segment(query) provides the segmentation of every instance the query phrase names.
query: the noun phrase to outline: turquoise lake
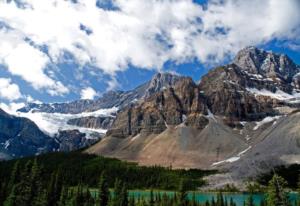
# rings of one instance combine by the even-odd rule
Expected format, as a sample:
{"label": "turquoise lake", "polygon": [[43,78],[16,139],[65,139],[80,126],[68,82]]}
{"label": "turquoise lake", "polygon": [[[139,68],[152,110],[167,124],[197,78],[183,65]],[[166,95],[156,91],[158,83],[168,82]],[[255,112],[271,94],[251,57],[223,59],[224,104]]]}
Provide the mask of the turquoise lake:
{"label": "turquoise lake", "polygon": [[[233,199],[237,205],[238,206],[243,206],[244,201],[245,201],[248,196],[248,194],[244,193],[223,193],[224,198],[226,198],[229,202],[230,198],[234,198]],[[216,201],[216,197],[217,193],[209,193],[195,192],[195,196],[197,201],[201,203],[205,203],[208,199],[209,201],[214,197]],[[136,197],[144,197],[146,198],[150,196],[150,191],[131,191],[130,190],[129,195],[133,195]],[[259,206],[260,203],[264,196],[263,194],[255,194],[253,195],[255,203],[255,204]],[[290,193],[290,199],[293,204],[297,198],[297,193]],[[154,192],[156,191],[152,192],[155,194],[160,193],[161,195],[165,193],[168,195],[174,195],[174,192],[168,191],[164,192],[166,191]],[[193,194],[191,191],[188,195],[189,198],[192,199]]]}
{"label": "turquoise lake", "polygon": [[[249,195],[250,194],[244,193],[223,193],[223,197],[230,201],[231,197],[237,205],[238,206],[243,206],[244,201],[246,200]],[[195,192],[195,196],[197,201],[200,203],[204,203],[208,200],[209,201],[211,201],[214,196],[215,201],[216,199],[217,193],[215,192]],[[149,198],[150,196],[150,190],[130,190],[129,192],[129,196],[133,196],[136,198],[141,197],[145,198]],[[254,201],[257,206],[259,206],[261,201],[264,197],[264,194],[254,194],[253,197],[254,197]],[[159,193],[161,195],[166,194],[169,196],[173,196],[175,192],[171,191],[154,191],[153,194],[155,195]],[[290,193],[289,197],[292,204],[293,206],[296,204],[294,204],[297,199],[298,194],[296,193]],[[92,188],[91,193],[93,197],[97,196],[97,190]],[[192,200],[193,192],[189,192],[188,194],[188,198]],[[113,196],[113,192],[111,190],[112,194]]]}

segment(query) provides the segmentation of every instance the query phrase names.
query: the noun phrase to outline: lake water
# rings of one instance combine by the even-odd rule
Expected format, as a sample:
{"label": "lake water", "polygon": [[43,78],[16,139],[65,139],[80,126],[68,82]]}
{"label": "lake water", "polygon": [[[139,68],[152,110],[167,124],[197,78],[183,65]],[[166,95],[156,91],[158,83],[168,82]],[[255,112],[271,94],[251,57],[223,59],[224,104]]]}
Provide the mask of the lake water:
{"label": "lake water", "polygon": [[[223,193],[224,198],[225,198],[229,201],[231,197],[237,205],[238,206],[243,206],[244,201],[248,198],[248,194],[244,193]],[[197,201],[201,203],[205,203],[208,199],[209,202],[214,197],[216,201],[216,199],[217,193],[211,193],[195,192],[195,196]],[[140,191],[136,190],[138,191],[130,191],[128,195],[132,195],[136,197],[143,197],[148,198],[150,195],[150,191]],[[254,194],[253,197],[254,197],[254,201],[257,206],[259,206],[260,203],[264,196],[263,194]],[[293,204],[297,198],[297,194],[295,193],[291,193],[290,195],[290,199]],[[174,195],[174,192],[168,191],[158,191],[161,195],[165,193],[170,196]],[[188,195],[189,198],[192,199],[193,194],[191,191]],[[154,191],[153,193],[155,194],[159,193]]]}

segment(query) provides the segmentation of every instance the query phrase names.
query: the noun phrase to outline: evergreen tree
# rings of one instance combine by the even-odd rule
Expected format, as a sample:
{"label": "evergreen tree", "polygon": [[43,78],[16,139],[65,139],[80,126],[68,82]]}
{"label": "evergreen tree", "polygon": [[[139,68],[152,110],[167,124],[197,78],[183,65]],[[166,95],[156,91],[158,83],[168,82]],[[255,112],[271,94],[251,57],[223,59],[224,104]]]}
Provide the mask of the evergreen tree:
{"label": "evergreen tree", "polygon": [[68,201],[68,188],[65,186],[63,186],[60,196],[59,203],[58,201],[58,206],[66,206]]}
{"label": "evergreen tree", "polygon": [[216,206],[225,206],[224,201],[223,195],[222,192],[219,192],[217,195],[217,199]]}
{"label": "evergreen tree", "polygon": [[149,206],[154,206],[155,202],[152,188],[150,192]]}
{"label": "evergreen tree", "polygon": [[120,206],[121,204],[121,200],[122,188],[121,181],[118,179],[115,180],[114,189],[114,194],[112,200],[112,206]]}
{"label": "evergreen tree", "polygon": [[16,193],[17,189],[17,185],[14,185],[9,195],[5,201],[3,205],[6,206],[18,206],[18,199],[16,194],[17,192]]}
{"label": "evergreen tree", "polygon": [[25,166],[20,176],[20,182],[13,185],[13,187],[7,199],[4,204],[6,206],[10,206],[14,205],[21,206],[31,206],[32,194],[32,181],[31,175],[32,161],[28,161]]}
{"label": "evergreen tree", "polygon": [[247,206],[255,206],[253,196],[251,193],[247,198],[245,204]]}
{"label": "evergreen tree", "polygon": [[182,179],[179,186],[179,206],[186,206],[187,204],[187,195],[188,195],[186,187],[186,183],[184,179]]}
{"label": "evergreen tree", "polygon": [[228,205],[232,206],[236,206],[235,201],[234,203],[232,196],[230,199],[230,204]]}
{"label": "evergreen tree", "polygon": [[130,197],[129,200],[129,206],[135,206],[135,198],[134,197]]}
{"label": "evergreen tree", "polygon": [[62,179],[60,170],[57,171],[52,173],[51,175],[50,182],[49,182],[46,194],[47,205],[50,206],[56,206],[58,203],[59,202],[62,188]]}
{"label": "evergreen tree", "polygon": [[108,184],[106,180],[106,178],[104,173],[104,171],[101,175],[99,182],[98,189],[99,202],[99,206],[106,206],[108,205],[109,195],[110,195],[109,192]]}
{"label": "evergreen tree", "polygon": [[121,202],[120,206],[128,206],[128,192],[126,184],[124,183],[121,191],[120,204]]}
{"label": "evergreen tree", "polygon": [[20,162],[18,161],[16,161],[11,172],[11,173],[10,177],[9,182],[6,189],[7,189],[8,192],[12,192],[11,191],[14,185],[20,181]]}
{"label": "evergreen tree", "polygon": [[216,206],[215,198],[213,197],[212,196],[211,205],[212,206]]}
{"label": "evergreen tree", "polygon": [[32,166],[31,173],[31,196],[30,201],[32,205],[37,206],[45,206],[46,204],[46,194],[44,189],[44,185],[42,183],[41,174],[42,176],[42,171],[39,165],[38,164],[37,159],[35,159]]}
{"label": "evergreen tree", "polygon": [[[191,206],[197,206],[197,203],[196,196],[195,192],[193,192],[192,199]],[[209,204],[209,202],[207,201],[205,202]]]}
{"label": "evergreen tree", "polygon": [[266,197],[267,202],[267,206],[288,206],[290,205],[289,201],[288,194],[285,190],[285,188],[287,184],[285,180],[281,177],[276,174],[274,174],[273,178],[269,181],[268,185],[267,194],[267,199]]}

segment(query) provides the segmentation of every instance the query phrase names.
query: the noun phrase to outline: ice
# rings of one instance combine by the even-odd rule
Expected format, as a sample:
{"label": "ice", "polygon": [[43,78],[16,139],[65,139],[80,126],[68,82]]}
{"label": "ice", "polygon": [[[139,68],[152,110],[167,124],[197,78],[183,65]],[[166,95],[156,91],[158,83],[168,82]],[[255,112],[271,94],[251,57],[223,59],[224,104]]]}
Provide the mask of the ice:
{"label": "ice", "polygon": [[118,110],[117,106],[109,109],[102,109],[92,112],[86,112],[79,114],[68,114],[56,113],[34,112],[27,112],[29,113],[18,112],[14,115],[27,118],[33,121],[42,131],[51,136],[53,136],[59,132],[61,130],[74,130],[76,129],[83,133],[87,133],[87,137],[93,136],[90,134],[97,133],[105,134],[107,130],[103,129],[97,129],[81,127],[67,124],[68,120],[75,118],[86,117],[90,116],[99,117],[114,117],[114,115]]}

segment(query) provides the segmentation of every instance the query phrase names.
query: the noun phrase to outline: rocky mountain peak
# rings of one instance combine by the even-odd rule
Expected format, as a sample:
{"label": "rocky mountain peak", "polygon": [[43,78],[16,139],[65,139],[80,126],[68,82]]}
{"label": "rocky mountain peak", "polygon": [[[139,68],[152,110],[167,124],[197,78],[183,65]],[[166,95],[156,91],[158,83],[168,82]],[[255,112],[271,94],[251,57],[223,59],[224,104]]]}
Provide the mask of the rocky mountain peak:
{"label": "rocky mountain peak", "polygon": [[158,72],[160,73],[155,74],[150,81],[146,92],[145,97],[148,97],[153,94],[164,89],[165,88],[175,85],[179,80],[185,78],[175,74],[169,73],[164,73]]}
{"label": "rocky mountain peak", "polygon": [[298,73],[300,68],[286,55],[282,54],[279,54],[267,51],[262,50],[255,47],[246,47],[238,52],[233,62],[233,63],[237,65],[244,70],[252,74],[258,74],[270,78],[278,78],[287,82],[291,82],[294,75]]}

